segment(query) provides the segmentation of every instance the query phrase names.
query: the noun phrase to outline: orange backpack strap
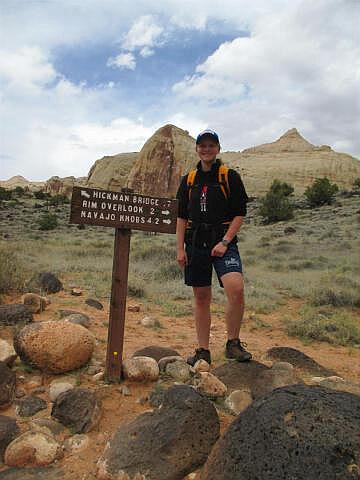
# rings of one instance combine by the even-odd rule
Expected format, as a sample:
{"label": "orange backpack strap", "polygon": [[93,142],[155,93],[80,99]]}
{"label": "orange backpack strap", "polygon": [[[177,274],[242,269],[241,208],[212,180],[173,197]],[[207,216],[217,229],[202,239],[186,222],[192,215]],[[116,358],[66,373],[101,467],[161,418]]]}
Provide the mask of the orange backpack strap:
{"label": "orange backpack strap", "polygon": [[228,174],[229,168],[222,164],[219,167],[218,175],[218,179],[223,193],[226,199],[228,199],[230,194],[229,184],[228,179]]}
{"label": "orange backpack strap", "polygon": [[194,183],[197,171],[196,169],[189,171],[187,179],[187,183],[189,195],[189,199],[190,201],[191,193],[191,189]]}

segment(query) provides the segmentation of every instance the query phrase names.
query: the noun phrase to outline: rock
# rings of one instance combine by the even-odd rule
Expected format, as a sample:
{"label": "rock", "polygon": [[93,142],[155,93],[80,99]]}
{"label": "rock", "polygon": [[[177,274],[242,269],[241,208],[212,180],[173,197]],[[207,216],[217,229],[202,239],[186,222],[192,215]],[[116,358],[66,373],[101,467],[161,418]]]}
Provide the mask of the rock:
{"label": "rock", "polygon": [[80,388],[75,388],[60,394],[55,401],[52,409],[51,416],[76,433],[86,433],[95,427],[100,420],[101,414],[101,403],[97,398],[94,392]]}
{"label": "rock", "polygon": [[130,389],[125,385],[121,385],[123,386],[119,387],[118,391],[124,396],[130,396],[132,395]]}
{"label": "rock", "polygon": [[89,367],[87,369],[87,374],[90,375],[94,375],[98,373],[102,370],[102,366],[100,364],[98,365],[89,365]]}
{"label": "rock", "polygon": [[216,398],[223,397],[227,394],[227,389],[226,385],[219,380],[216,376],[208,372],[199,372],[195,378],[193,382],[196,389],[201,393],[211,398]]}
{"label": "rock", "polygon": [[13,401],[15,396],[16,382],[16,375],[4,362],[0,362],[0,409],[4,409],[8,407]]}
{"label": "rock", "polygon": [[225,401],[225,405],[233,414],[237,415],[243,411],[252,403],[253,399],[250,391],[246,390],[235,390],[227,397]]}
{"label": "rock", "polygon": [[29,395],[17,401],[17,405],[16,412],[19,416],[23,417],[27,417],[35,415],[38,412],[47,408],[47,404],[46,401],[40,398],[33,395]]}
{"label": "rock", "polygon": [[51,294],[56,293],[62,290],[63,286],[61,282],[53,273],[49,272],[43,272],[36,275],[31,278],[26,287],[28,292],[36,293],[43,294],[41,293]]}
{"label": "rock", "polygon": [[70,383],[66,382],[51,382],[49,391],[49,395],[52,402],[55,402],[58,396],[62,393],[74,388],[74,386]]}
{"label": "rock", "polygon": [[88,330],[81,326],[77,325],[62,320],[60,321],[53,321],[39,322],[26,326],[15,335],[14,340],[14,346],[16,351],[22,360],[31,364],[46,372],[55,373],[63,373],[78,368],[86,363],[91,357],[94,347],[94,337]]}
{"label": "rock", "polygon": [[284,234],[286,235],[290,235],[294,233],[296,233],[296,229],[293,227],[289,226],[284,228]]}
{"label": "rock", "polygon": [[331,392],[320,387],[310,387],[303,384],[281,388],[254,402],[232,423],[224,435],[215,445],[200,475],[201,480],[216,480],[229,479],[234,480],[273,479],[302,479],[311,480],[348,479],[357,478],[350,472],[351,466],[360,462],[360,397],[342,392]]}
{"label": "rock", "polygon": [[37,294],[33,293],[26,293],[22,298],[22,302],[33,314],[37,314],[40,313],[45,310],[46,307],[48,303],[46,298]]}
{"label": "rock", "polygon": [[81,325],[86,328],[89,328],[90,326],[90,319],[87,315],[78,313],[74,314],[72,314],[67,316],[63,318],[63,320],[76,324]]}
{"label": "rock", "polygon": [[8,344],[5,340],[1,339],[0,340],[0,361],[5,363],[6,364],[10,367],[12,366],[14,362],[17,357],[17,355],[12,345]]}
{"label": "rock", "polygon": [[13,440],[18,436],[20,432],[20,428],[19,428],[15,419],[7,416],[0,415],[0,463],[4,458],[4,453],[7,447],[11,442]]}
{"label": "rock", "polygon": [[146,347],[136,351],[133,355],[133,357],[137,357],[142,356],[150,357],[156,360],[157,362],[164,357],[173,356],[180,356],[178,352],[175,350],[168,348],[160,346],[148,346]]}
{"label": "rock", "polygon": [[29,323],[33,321],[33,316],[26,306],[22,304],[12,304],[8,305],[0,305],[0,325],[13,325],[24,324]]}
{"label": "rock", "polygon": [[52,196],[59,195],[67,196],[70,200],[72,194],[72,190],[74,186],[80,186],[85,185],[86,177],[81,177],[75,178],[74,176],[62,177],[57,176],[53,176],[47,180],[44,187],[44,192],[48,193]]}
{"label": "rock", "polygon": [[26,384],[25,386],[29,389],[33,390],[34,389],[42,386],[43,382],[43,381],[42,377],[38,375],[35,375],[31,377],[31,378]]}
{"label": "rock", "polygon": [[71,291],[71,295],[76,296],[81,296],[83,293],[81,289],[77,288],[72,288]]}
{"label": "rock", "polygon": [[103,381],[104,380],[104,376],[105,376],[104,372],[99,372],[94,375],[93,375],[92,379],[97,382],[99,381]]}
{"label": "rock", "polygon": [[4,471],[0,472],[0,479],[3,480],[64,480],[64,473],[61,469],[52,467],[39,467],[37,468],[10,468]]}
{"label": "rock", "polygon": [[319,364],[314,360],[310,357],[304,353],[294,348],[290,347],[273,347],[266,352],[266,358],[272,360],[284,361],[291,363],[294,367],[313,375],[327,376],[336,375],[334,371],[328,369]]}
{"label": "rock", "polygon": [[157,362],[153,358],[147,357],[136,357],[132,358],[123,360],[123,374],[125,379],[129,379],[131,381],[141,382],[146,381],[156,381],[159,376],[159,368]]}
{"label": "rock", "polygon": [[45,428],[49,430],[54,437],[56,437],[63,434],[66,430],[64,426],[60,423],[51,419],[45,418],[36,418],[38,419],[33,419],[30,424],[31,428],[35,430],[38,428]]}
{"label": "rock", "polygon": [[87,182],[87,186],[93,188],[99,188],[116,192],[120,191],[123,186],[124,188],[130,170],[139,153],[132,152],[134,153],[124,153],[111,156],[106,156],[96,161],[89,171]]}
{"label": "rock", "polygon": [[161,358],[158,362],[158,364],[160,372],[165,372],[167,365],[176,361],[183,361],[183,359],[181,356],[175,355],[173,356],[169,356]]}
{"label": "rock", "polygon": [[89,438],[87,435],[81,434],[75,434],[64,442],[64,446],[65,450],[72,453],[76,453],[85,449],[89,446],[90,442]]}
{"label": "rock", "polygon": [[345,380],[340,377],[332,376],[321,380],[319,383],[319,386],[329,388],[333,390],[346,392],[354,394],[360,396],[360,384],[356,384]]}
{"label": "rock", "polygon": [[155,387],[150,393],[148,397],[148,401],[150,405],[154,408],[157,408],[161,406],[164,401],[167,391],[166,389],[156,386]]}
{"label": "rock", "polygon": [[162,127],[153,134],[147,141],[142,148],[129,174],[127,185],[135,191],[143,194],[164,197],[174,197],[182,176],[189,170],[195,167],[198,160],[195,149],[195,140],[185,131],[173,125],[168,124]]}
{"label": "rock", "polygon": [[15,395],[16,398],[22,398],[26,395],[26,391],[24,389],[20,388],[16,388]]}
{"label": "rock", "polygon": [[142,319],[141,319],[139,323],[143,326],[148,328],[155,327],[158,323],[158,322],[155,318],[147,316],[146,316]]}
{"label": "rock", "polygon": [[181,382],[185,382],[189,380],[191,376],[190,367],[189,363],[188,365],[184,360],[177,360],[174,362],[168,363],[166,367],[165,372],[166,374],[171,376],[175,381]]}
{"label": "rock", "polygon": [[37,394],[41,394],[46,392],[46,387],[44,386],[39,387],[35,388],[32,392],[32,394],[36,395]]}
{"label": "rock", "polygon": [[139,312],[140,310],[140,305],[129,305],[127,309],[130,312]]}
{"label": "rock", "polygon": [[195,364],[193,368],[196,373],[203,372],[209,372],[210,368],[210,365],[205,360],[201,359],[195,363]]}
{"label": "rock", "polygon": [[89,306],[94,308],[98,310],[103,310],[104,308],[103,306],[98,300],[90,298],[87,298],[85,301],[85,303]]}
{"label": "rock", "polygon": [[58,312],[57,312],[61,319],[65,317],[67,317],[73,314],[78,314],[83,315],[89,318],[86,314],[74,310],[66,309],[59,309]]}
{"label": "rock", "polygon": [[260,373],[258,377],[254,383],[251,387],[251,392],[254,398],[258,398],[268,393],[277,388],[300,383],[304,382],[296,375],[293,367],[290,363],[286,362],[275,362],[271,368]]}
{"label": "rock", "polygon": [[9,466],[20,467],[29,466],[41,466],[50,464],[55,460],[61,458],[62,454],[62,450],[60,446],[54,438],[43,433],[29,431],[19,436],[9,444],[5,452],[5,464]]}
{"label": "rock", "polygon": [[143,475],[146,480],[177,480],[182,478],[204,463],[214,443],[219,435],[219,420],[216,410],[210,401],[196,392],[193,388],[183,385],[177,385],[168,390],[161,408],[151,412],[144,413],[128,424],[120,426],[114,437],[111,439],[98,463],[98,479],[141,478],[135,475]]}

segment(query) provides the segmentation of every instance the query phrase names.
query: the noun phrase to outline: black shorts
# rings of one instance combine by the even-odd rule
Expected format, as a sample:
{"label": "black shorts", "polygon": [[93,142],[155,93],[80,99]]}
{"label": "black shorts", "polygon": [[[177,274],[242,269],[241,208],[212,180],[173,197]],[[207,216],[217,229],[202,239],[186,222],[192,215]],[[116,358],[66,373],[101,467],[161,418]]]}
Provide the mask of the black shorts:
{"label": "black shorts", "polygon": [[227,273],[234,272],[242,273],[242,264],[238,248],[236,243],[231,243],[222,257],[217,257],[211,256],[211,248],[193,246],[190,244],[186,244],[186,252],[188,260],[188,263],[185,267],[184,272],[186,285],[196,287],[211,286],[212,280],[212,268],[214,267],[216,273],[221,287],[223,287],[221,280],[222,276]]}

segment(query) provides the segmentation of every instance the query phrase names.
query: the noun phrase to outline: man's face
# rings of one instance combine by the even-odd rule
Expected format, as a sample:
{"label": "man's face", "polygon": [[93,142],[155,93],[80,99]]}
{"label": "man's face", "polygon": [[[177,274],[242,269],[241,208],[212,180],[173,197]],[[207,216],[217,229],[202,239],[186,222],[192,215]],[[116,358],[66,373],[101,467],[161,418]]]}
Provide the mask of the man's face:
{"label": "man's face", "polygon": [[219,144],[214,141],[215,140],[205,138],[201,142],[201,143],[196,146],[196,150],[201,161],[205,162],[206,163],[212,163],[216,158],[216,157],[220,150],[220,148]]}

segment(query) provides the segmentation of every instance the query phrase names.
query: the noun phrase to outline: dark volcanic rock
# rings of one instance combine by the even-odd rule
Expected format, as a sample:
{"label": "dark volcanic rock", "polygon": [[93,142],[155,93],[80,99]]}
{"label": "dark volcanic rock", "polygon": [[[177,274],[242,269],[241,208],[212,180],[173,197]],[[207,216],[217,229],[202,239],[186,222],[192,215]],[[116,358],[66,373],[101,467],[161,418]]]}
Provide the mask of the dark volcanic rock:
{"label": "dark volcanic rock", "polygon": [[16,384],[16,375],[4,362],[0,362],[0,409],[8,407],[13,402],[15,394]]}
{"label": "dark volcanic rock", "polygon": [[127,425],[122,425],[108,445],[98,463],[98,479],[116,479],[119,472],[123,471],[132,479],[137,473],[145,475],[147,480],[180,480],[204,463],[219,435],[219,419],[215,408],[209,400],[202,396],[189,386],[179,385],[172,387],[167,391],[161,408],[149,413],[144,413]]}
{"label": "dark volcanic rock", "polygon": [[41,398],[34,395],[29,395],[17,401],[17,414],[22,417],[27,417],[35,415],[38,412],[47,408],[47,402]]}
{"label": "dark volcanic rock", "polygon": [[85,300],[85,303],[90,306],[94,308],[99,310],[103,310],[104,308],[102,304],[97,300],[95,299],[89,298]]}
{"label": "dark volcanic rock", "polygon": [[62,290],[63,286],[61,282],[53,273],[49,272],[43,272],[38,274],[31,278],[27,285],[27,291],[30,292],[42,294],[44,292],[48,294],[56,293]]}
{"label": "dark volcanic rock", "polygon": [[238,416],[215,446],[200,476],[200,480],[255,480],[304,479],[308,480],[351,479],[359,478],[360,450],[360,397],[348,393],[333,392],[327,389],[302,385],[297,385],[278,389],[256,401]]}
{"label": "dark volcanic rock", "polygon": [[4,455],[5,450],[9,443],[19,435],[20,431],[15,419],[10,417],[0,415],[0,461],[3,461]]}
{"label": "dark volcanic rock", "polygon": [[90,326],[90,320],[89,316],[79,313],[75,314],[72,314],[64,318],[64,320],[66,320],[72,323],[80,325],[86,328],[89,328]]}
{"label": "dark volcanic rock", "polygon": [[150,357],[154,359],[155,359],[158,363],[161,358],[171,356],[179,356],[179,353],[173,349],[160,346],[148,346],[136,351],[133,355],[133,357],[144,356]]}
{"label": "dark volcanic rock", "polygon": [[33,321],[33,315],[25,305],[21,304],[12,304],[8,305],[0,305],[0,325],[16,325],[22,323],[28,323]]}
{"label": "dark volcanic rock", "polygon": [[38,467],[34,468],[11,468],[4,471],[0,472],[0,480],[62,480],[64,477],[64,472],[58,468],[48,467]]}
{"label": "dark volcanic rock", "polygon": [[75,388],[61,393],[56,399],[52,409],[51,416],[76,433],[85,433],[91,430],[99,422],[101,415],[101,403],[97,398],[94,392],[80,388]]}
{"label": "dark volcanic rock", "polygon": [[324,376],[333,376],[338,374],[334,371],[326,368],[319,364],[314,360],[310,357],[304,353],[294,348],[290,347],[273,347],[266,352],[266,356],[271,360],[283,361],[291,363],[294,367],[305,371],[310,374]]}

